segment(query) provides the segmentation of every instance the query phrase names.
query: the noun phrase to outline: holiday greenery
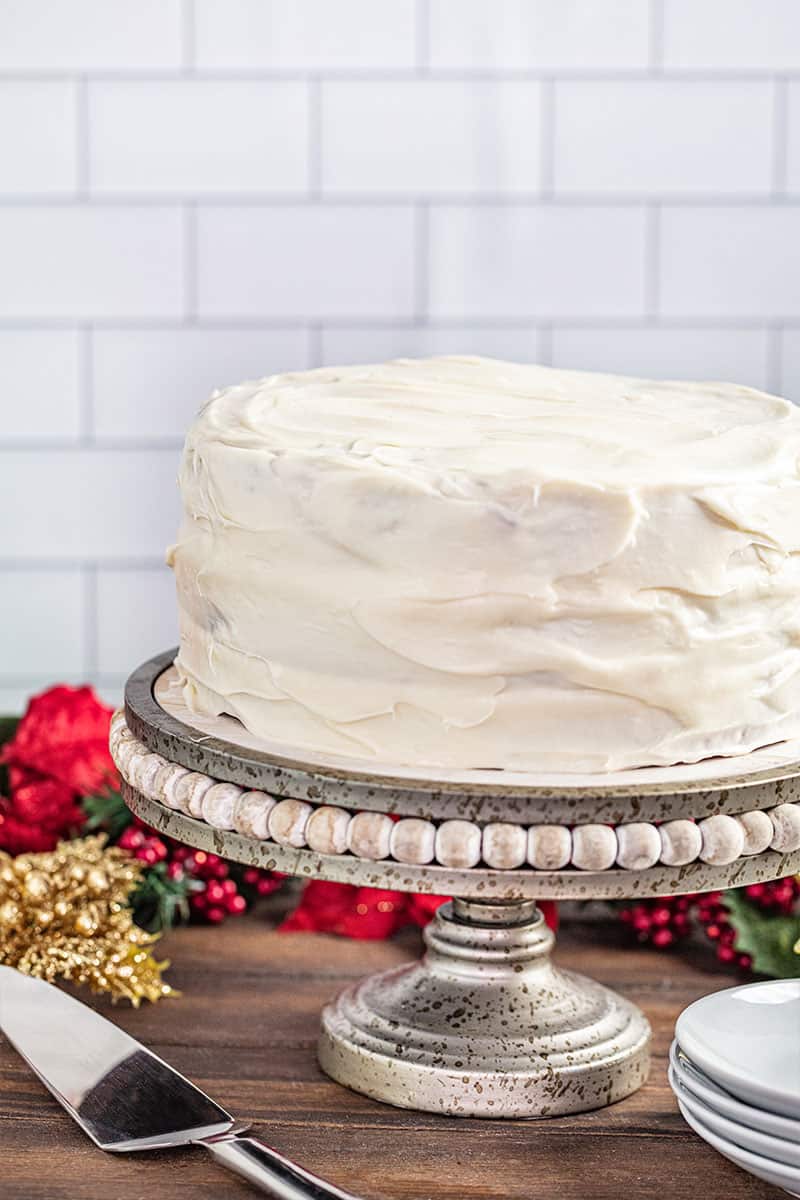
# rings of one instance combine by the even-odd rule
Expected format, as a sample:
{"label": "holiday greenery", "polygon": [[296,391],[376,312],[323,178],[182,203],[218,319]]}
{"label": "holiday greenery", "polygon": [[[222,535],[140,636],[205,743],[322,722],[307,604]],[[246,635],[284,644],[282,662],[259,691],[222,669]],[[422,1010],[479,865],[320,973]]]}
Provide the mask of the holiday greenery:
{"label": "holiday greenery", "polygon": [[638,941],[663,949],[674,946],[694,935],[705,936],[714,946],[717,959],[724,966],[775,977],[800,977],[800,875],[730,890],[645,900],[621,908],[621,918],[630,928]]}

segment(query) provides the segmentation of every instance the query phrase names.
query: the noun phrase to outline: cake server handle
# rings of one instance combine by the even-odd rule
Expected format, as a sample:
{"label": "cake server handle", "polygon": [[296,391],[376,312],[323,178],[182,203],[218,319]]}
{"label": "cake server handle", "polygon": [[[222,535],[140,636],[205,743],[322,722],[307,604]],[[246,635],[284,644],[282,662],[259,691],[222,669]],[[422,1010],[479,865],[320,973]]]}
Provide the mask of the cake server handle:
{"label": "cake server handle", "polygon": [[353,1195],[325,1182],[255,1138],[233,1132],[199,1140],[195,1144],[204,1146],[219,1163],[248,1181],[276,1200],[360,1200]]}

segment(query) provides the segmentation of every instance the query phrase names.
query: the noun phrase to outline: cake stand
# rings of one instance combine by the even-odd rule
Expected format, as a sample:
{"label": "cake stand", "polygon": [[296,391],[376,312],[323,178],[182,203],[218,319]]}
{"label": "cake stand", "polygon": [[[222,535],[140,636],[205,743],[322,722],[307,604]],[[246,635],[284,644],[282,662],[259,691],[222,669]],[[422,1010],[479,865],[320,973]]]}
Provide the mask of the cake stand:
{"label": "cake stand", "polygon": [[370,1097],[407,1108],[478,1117],[542,1117],[600,1107],[632,1093],[648,1075],[650,1030],[643,1013],[615,992],[585,977],[559,969],[550,961],[554,939],[535,904],[537,899],[637,898],[740,886],[800,871],[800,743],[784,743],[737,758],[595,776],[537,776],[502,771],[428,772],[397,769],[365,770],[342,758],[305,758],[252,737],[231,717],[198,717],[183,706],[170,651],[143,664],[127,683],[124,709],[112,720],[111,745],[129,808],[158,831],[192,845],[264,869],[367,886],[451,896],[424,932],[427,950],[421,961],[373,976],[345,990],[324,1009],[318,1052],[321,1066],[333,1079]]}

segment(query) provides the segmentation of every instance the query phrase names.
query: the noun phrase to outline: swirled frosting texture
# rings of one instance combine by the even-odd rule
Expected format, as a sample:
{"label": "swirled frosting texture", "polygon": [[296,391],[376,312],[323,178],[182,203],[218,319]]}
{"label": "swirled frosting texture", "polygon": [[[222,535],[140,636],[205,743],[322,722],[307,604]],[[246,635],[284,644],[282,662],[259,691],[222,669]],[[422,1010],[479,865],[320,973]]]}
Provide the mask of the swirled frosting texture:
{"label": "swirled frosting texture", "polygon": [[782,399],[733,385],[647,381],[451,356],[273,376],[215,393],[188,434],[180,475],[185,517],[170,557],[176,572],[181,632],[178,664],[185,700],[196,712],[233,714],[252,732],[299,751],[332,753],[379,764],[584,772],[738,754],[800,732],[800,413]]}

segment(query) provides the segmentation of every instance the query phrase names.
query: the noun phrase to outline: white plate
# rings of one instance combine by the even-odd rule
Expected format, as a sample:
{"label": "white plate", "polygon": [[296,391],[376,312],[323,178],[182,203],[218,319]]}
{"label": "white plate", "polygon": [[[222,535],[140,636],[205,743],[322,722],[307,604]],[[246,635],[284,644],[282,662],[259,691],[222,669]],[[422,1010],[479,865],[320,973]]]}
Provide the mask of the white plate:
{"label": "white plate", "polygon": [[679,1083],[694,1097],[733,1122],[778,1138],[787,1139],[792,1142],[800,1143],[800,1122],[746,1104],[730,1095],[701,1072],[686,1056],[675,1040],[670,1049],[671,1069]]}
{"label": "white plate", "polygon": [[747,1172],[777,1187],[782,1188],[794,1196],[800,1195],[800,1170],[774,1161],[746,1150],[718,1136],[703,1123],[690,1113],[687,1107],[679,1100],[679,1107],[684,1118],[699,1136],[726,1158]]}
{"label": "white plate", "polygon": [[736,987],[708,995],[688,1007],[676,1022],[676,1039],[690,1059],[715,1082],[752,1105],[796,1119],[800,1118],[800,979],[770,981]]}
{"label": "white plate", "polygon": [[723,1116],[694,1096],[677,1079],[671,1068],[668,1074],[670,1085],[680,1104],[718,1136],[742,1148],[777,1162],[800,1169],[800,1142],[771,1136],[735,1122]]}

